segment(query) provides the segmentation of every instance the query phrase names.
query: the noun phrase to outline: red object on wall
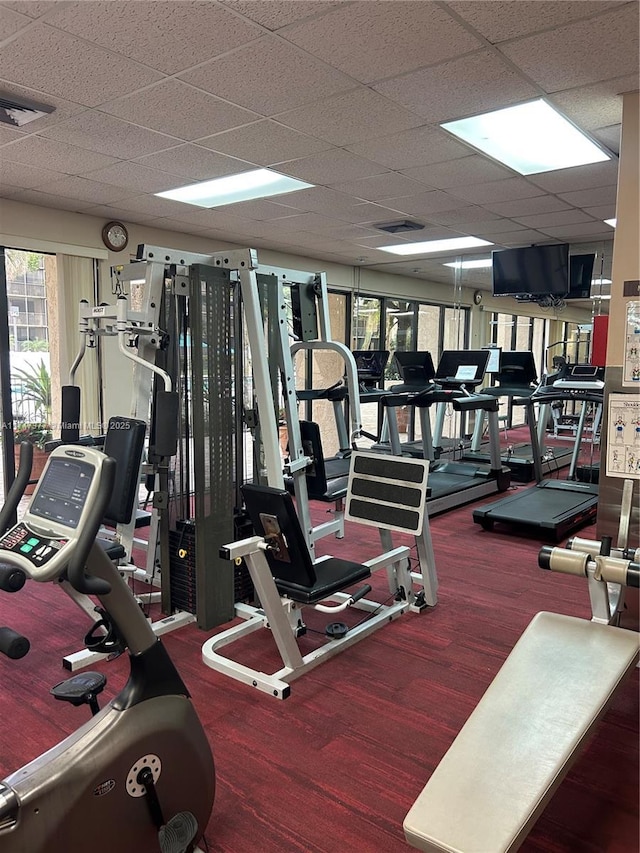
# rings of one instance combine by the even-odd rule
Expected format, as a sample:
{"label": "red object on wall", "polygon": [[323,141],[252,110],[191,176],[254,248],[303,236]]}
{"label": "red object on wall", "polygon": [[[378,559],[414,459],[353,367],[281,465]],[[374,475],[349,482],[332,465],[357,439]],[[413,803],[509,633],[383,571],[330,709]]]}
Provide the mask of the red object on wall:
{"label": "red object on wall", "polygon": [[596,366],[605,367],[606,363],[608,328],[609,315],[599,315],[593,317],[593,326],[591,364]]}

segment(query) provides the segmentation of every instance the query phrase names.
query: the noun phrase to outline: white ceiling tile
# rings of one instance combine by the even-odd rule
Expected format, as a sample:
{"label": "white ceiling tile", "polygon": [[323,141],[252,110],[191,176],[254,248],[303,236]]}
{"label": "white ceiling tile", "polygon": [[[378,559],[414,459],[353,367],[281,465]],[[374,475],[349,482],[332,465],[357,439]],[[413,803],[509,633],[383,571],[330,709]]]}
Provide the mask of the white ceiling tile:
{"label": "white ceiling tile", "polygon": [[253,164],[230,157],[193,144],[184,144],[173,148],[139,158],[135,161],[142,165],[194,179],[209,179],[242,172],[256,168]]}
{"label": "white ceiling tile", "polygon": [[334,190],[319,186],[287,194],[282,198],[286,204],[294,209],[322,213],[349,221],[354,221],[351,216],[360,216],[365,205],[359,200]]}
{"label": "white ceiling tile", "polygon": [[[278,197],[272,197],[272,200],[263,199],[251,200],[229,205],[225,205],[220,208],[220,213],[226,216],[233,215],[252,220],[271,220],[298,215],[299,211],[295,208],[282,203],[277,202]],[[288,198],[294,194],[287,194]]]}
{"label": "white ceiling tile", "polygon": [[550,32],[543,33],[502,45],[500,49],[532,79],[550,93],[569,88],[587,85],[604,79],[636,74],[638,70],[639,5],[636,1],[622,6],[615,6],[597,18],[567,25]]}
{"label": "white ceiling tile", "polygon": [[170,79],[147,89],[101,105],[101,111],[135,123],[189,141],[256,121],[257,115],[185,84],[176,79]]}
{"label": "white ceiling tile", "polygon": [[540,243],[549,242],[548,235],[532,229],[518,231],[512,231],[501,234],[494,234],[486,239],[490,240],[497,246],[512,247],[516,247]]}
{"label": "white ceiling tile", "polygon": [[182,178],[178,176],[154,169],[129,161],[121,161],[109,167],[93,171],[85,175],[93,181],[110,184],[131,190],[130,195],[138,193],[154,193],[174,188],[182,184]]}
{"label": "white ceiling tile", "polygon": [[492,2],[477,2],[477,0],[465,0],[461,2],[453,0],[446,4],[493,44],[532,33],[554,28],[574,20],[597,14],[610,8],[612,4],[611,0],[600,2],[593,0],[578,0],[578,2],[558,2],[554,0],[492,0]]}
{"label": "white ceiling tile", "polygon": [[563,192],[559,193],[560,198],[572,205],[579,207],[588,207],[615,203],[617,193],[615,184],[607,186],[571,192]]}
{"label": "white ceiling tile", "polygon": [[193,65],[195,57],[208,58],[226,52],[231,48],[252,41],[261,35],[262,29],[211,2],[118,2],[114,0],[88,3],[82,0],[48,16],[47,23],[105,48],[168,74],[174,74]]}
{"label": "white ceiling tile", "polygon": [[452,135],[436,127],[426,125],[405,131],[363,141],[347,146],[347,150],[373,161],[378,162],[395,171],[469,156],[469,148],[454,139]]}
{"label": "white ceiling tile", "polygon": [[438,189],[445,189],[461,185],[482,183],[512,177],[513,173],[508,169],[498,165],[486,157],[477,154],[445,162],[435,163],[403,170],[402,174]]}
{"label": "white ceiling tile", "polygon": [[592,207],[585,207],[583,211],[592,217],[601,221],[606,221],[604,220],[615,218],[616,214],[616,207],[614,202],[613,204],[599,205]]}
{"label": "white ceiling tile", "polygon": [[67,0],[3,0],[2,5],[35,19],[50,13],[69,4]]}
{"label": "white ceiling tile", "polygon": [[31,17],[19,13],[3,6],[0,6],[0,41],[3,41],[33,22]]}
{"label": "white ceiling tile", "polygon": [[618,172],[618,161],[617,159],[604,162],[581,166],[528,176],[528,180],[549,192],[558,193],[604,186],[616,185]]}
{"label": "white ceiling tile", "polygon": [[[517,232],[523,232],[527,230],[525,226],[517,222],[507,219],[503,218],[486,222],[477,222],[469,226],[475,236],[492,241],[497,240],[508,234],[514,234],[514,240],[517,236]],[[461,223],[458,227],[463,228],[464,224]]]}
{"label": "white ceiling tile", "polygon": [[606,236],[607,232],[606,226],[602,222],[594,221],[592,222],[553,226],[546,226],[537,228],[540,232],[553,237],[564,240],[570,240],[583,238],[590,235],[595,239]]}
{"label": "white ceiling tile", "polygon": [[227,7],[273,31],[306,17],[327,13],[334,7],[339,5],[345,0],[306,0],[302,2],[295,0],[270,0],[270,2],[256,2],[256,0],[223,0],[223,5]]}
{"label": "white ceiling tile", "polygon": [[593,132],[593,136],[610,151],[618,156],[620,149],[621,135],[622,125],[615,125],[610,127],[600,129]]}
{"label": "white ceiling tile", "polygon": [[198,145],[264,166],[276,165],[290,160],[297,159],[327,150],[332,147],[330,143],[299,132],[272,120],[263,120],[241,128],[224,132],[197,140]]}
{"label": "white ceiling tile", "polygon": [[510,218],[569,209],[571,205],[553,195],[547,194],[534,197],[518,199],[513,201],[495,202],[488,202],[485,206],[490,210],[504,217]]}
{"label": "white ceiling tile", "polygon": [[373,85],[374,89],[433,123],[454,119],[507,105],[539,95],[539,90],[523,78],[514,68],[492,52],[482,51],[391,80]]}
{"label": "white ceiling tile", "polygon": [[468,205],[455,210],[437,212],[431,215],[431,220],[439,224],[454,227],[472,225],[479,223],[505,223],[510,221],[502,219],[496,214],[482,207],[475,205]]}
{"label": "white ceiling tile", "polygon": [[394,172],[389,172],[379,175],[348,182],[333,184],[332,189],[359,198],[371,201],[380,201],[390,198],[397,198],[403,196],[415,195],[417,187],[416,182]]}
{"label": "white ceiling tile", "polygon": [[466,206],[465,202],[442,191],[435,190],[410,196],[386,199],[386,206],[414,216],[428,216],[432,213],[462,208]]}
{"label": "white ceiling tile", "polygon": [[423,123],[422,119],[368,88],[362,87],[345,94],[323,100],[279,116],[279,120],[282,124],[309,133],[338,146],[344,146],[376,136],[382,136],[396,131],[418,126]]}
{"label": "white ceiling tile", "polygon": [[14,197],[22,203],[37,205],[42,207],[79,212],[87,212],[92,206],[92,202],[85,201],[69,198],[63,198],[58,195],[49,194],[35,189],[29,190],[14,190],[12,193],[9,187],[3,194],[5,198],[10,198]]}
{"label": "white ceiling tile", "polygon": [[281,35],[319,58],[328,58],[333,66],[361,82],[368,83],[407,72],[427,64],[432,65],[482,47],[482,42],[435,4],[412,0],[404,2],[365,2],[345,3],[330,13],[319,18],[288,27]]}
{"label": "white ceiling tile", "polygon": [[502,180],[464,186],[457,186],[450,189],[451,194],[464,199],[475,204],[482,204],[528,198],[543,194],[543,190],[520,177],[513,177]]}
{"label": "white ceiling tile", "polygon": [[8,143],[25,138],[26,134],[18,129],[3,123],[4,124],[0,124],[0,146],[4,146]]}
{"label": "white ceiling tile", "polygon": [[566,116],[586,132],[591,132],[596,129],[611,125],[619,125],[622,119],[622,100],[621,93],[632,90],[638,86],[638,76],[637,74],[602,81],[594,84],[556,92],[547,99],[554,105]]}
{"label": "white ceiling tile", "polygon": [[66,174],[75,175],[96,169],[103,168],[118,162],[116,158],[53,140],[33,135],[5,146],[2,151],[2,156],[8,160],[33,165],[39,168],[49,169]]}
{"label": "white ceiling tile", "polygon": [[275,37],[269,35],[226,56],[219,57],[180,75],[180,79],[208,92],[215,94],[264,116],[270,116],[354,88],[354,81],[333,68]]}
{"label": "white ceiling tile", "polygon": [[283,173],[311,183],[327,185],[341,180],[345,181],[380,174],[385,171],[384,167],[354,155],[347,151],[340,149],[334,149],[327,152],[296,160],[280,165],[279,170]]}
{"label": "white ceiling tile", "polygon": [[[112,190],[114,194],[119,192],[121,196],[112,198],[111,201],[116,202],[119,208],[126,211],[159,217],[179,218],[182,212],[196,209],[191,206],[172,200],[148,194],[140,195],[132,191],[126,198],[122,189],[102,184],[105,189]],[[103,203],[110,204],[107,200]]]}
{"label": "white ceiling tile", "polygon": [[171,136],[129,123],[108,114],[94,110],[85,111],[40,132],[43,136],[105,154],[109,154],[124,159],[131,159],[177,145],[179,140]]}
{"label": "white ceiling tile", "polygon": [[[546,231],[545,226],[553,227],[555,226],[574,225],[578,223],[593,223],[593,218],[580,210],[573,208],[565,211],[550,212],[529,216],[518,217],[518,221],[528,227]],[[600,228],[602,228],[602,222],[599,222]]]}
{"label": "white ceiling tile", "polygon": [[4,47],[0,53],[0,79],[6,78],[21,85],[37,89],[44,93],[62,97],[87,106],[95,106],[105,101],[116,91],[122,95],[160,80],[161,74],[124,57],[116,61],[113,54],[39,22],[36,22]]}
{"label": "white ceiling tile", "polygon": [[108,204],[134,194],[136,191],[126,191],[121,187],[113,186],[78,176],[69,176],[62,179],[53,181],[51,179],[42,187],[45,192],[53,194],[58,194],[62,197],[73,198],[98,204]]}
{"label": "white ceiling tile", "polygon": [[4,157],[0,157],[0,186],[23,187],[30,188],[38,187],[56,180],[62,177],[61,173],[46,169],[34,167],[29,165],[8,161]]}

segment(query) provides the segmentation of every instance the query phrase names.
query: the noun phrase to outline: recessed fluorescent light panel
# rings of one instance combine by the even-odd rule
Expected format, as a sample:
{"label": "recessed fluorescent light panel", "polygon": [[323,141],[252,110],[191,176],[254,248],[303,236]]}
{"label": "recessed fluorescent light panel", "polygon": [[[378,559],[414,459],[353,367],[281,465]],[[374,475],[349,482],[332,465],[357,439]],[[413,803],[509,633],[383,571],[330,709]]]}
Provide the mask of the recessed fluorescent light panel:
{"label": "recessed fluorescent light panel", "polygon": [[450,238],[438,240],[412,243],[382,247],[378,247],[380,250],[394,254],[401,255],[409,255],[453,251],[466,248],[472,248],[481,246],[494,245],[489,242],[475,237],[470,236],[468,237]]}
{"label": "recessed fluorescent light panel", "polygon": [[154,194],[160,197],[166,198],[201,207],[210,208],[293,192],[315,186],[268,169],[258,169],[185,186]]}
{"label": "recessed fluorescent light panel", "polygon": [[604,223],[612,227],[612,228],[616,228],[617,220],[616,218],[614,218],[610,219],[604,220]]}
{"label": "recessed fluorescent light panel", "polygon": [[492,268],[492,258],[487,258],[485,259],[465,260],[461,261],[449,262],[442,264],[445,266],[457,269],[475,269]]}
{"label": "recessed fluorescent light panel", "polygon": [[534,174],[609,160],[609,155],[593,142],[545,101],[540,99],[531,102],[486,113],[481,115],[444,123],[441,127],[498,161],[503,163],[523,175]]}

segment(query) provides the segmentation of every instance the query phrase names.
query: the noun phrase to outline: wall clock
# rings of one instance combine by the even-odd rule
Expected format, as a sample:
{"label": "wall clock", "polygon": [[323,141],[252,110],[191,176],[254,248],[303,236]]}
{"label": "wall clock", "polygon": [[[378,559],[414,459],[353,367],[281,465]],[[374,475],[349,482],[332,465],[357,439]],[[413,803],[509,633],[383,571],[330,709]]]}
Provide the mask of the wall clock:
{"label": "wall clock", "polygon": [[481,304],[483,299],[483,295],[481,291],[477,290],[476,290],[473,295],[473,300],[474,304],[479,305]]}
{"label": "wall clock", "polygon": [[128,243],[128,231],[123,223],[116,221],[110,221],[103,226],[102,233],[102,239],[106,247],[110,250],[116,252],[124,250]]}

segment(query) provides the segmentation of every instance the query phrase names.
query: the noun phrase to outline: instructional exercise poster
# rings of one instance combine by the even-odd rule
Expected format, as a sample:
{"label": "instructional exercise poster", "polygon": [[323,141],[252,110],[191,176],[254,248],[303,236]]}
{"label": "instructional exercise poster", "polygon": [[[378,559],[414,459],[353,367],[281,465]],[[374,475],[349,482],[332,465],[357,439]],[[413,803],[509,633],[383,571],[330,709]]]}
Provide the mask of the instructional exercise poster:
{"label": "instructional exercise poster", "polygon": [[609,396],[606,474],[613,477],[640,479],[640,394],[613,394]]}
{"label": "instructional exercise poster", "polygon": [[627,304],[626,319],[625,350],[623,360],[623,369],[622,386],[627,387],[637,387],[640,395],[640,301],[631,301]]}

